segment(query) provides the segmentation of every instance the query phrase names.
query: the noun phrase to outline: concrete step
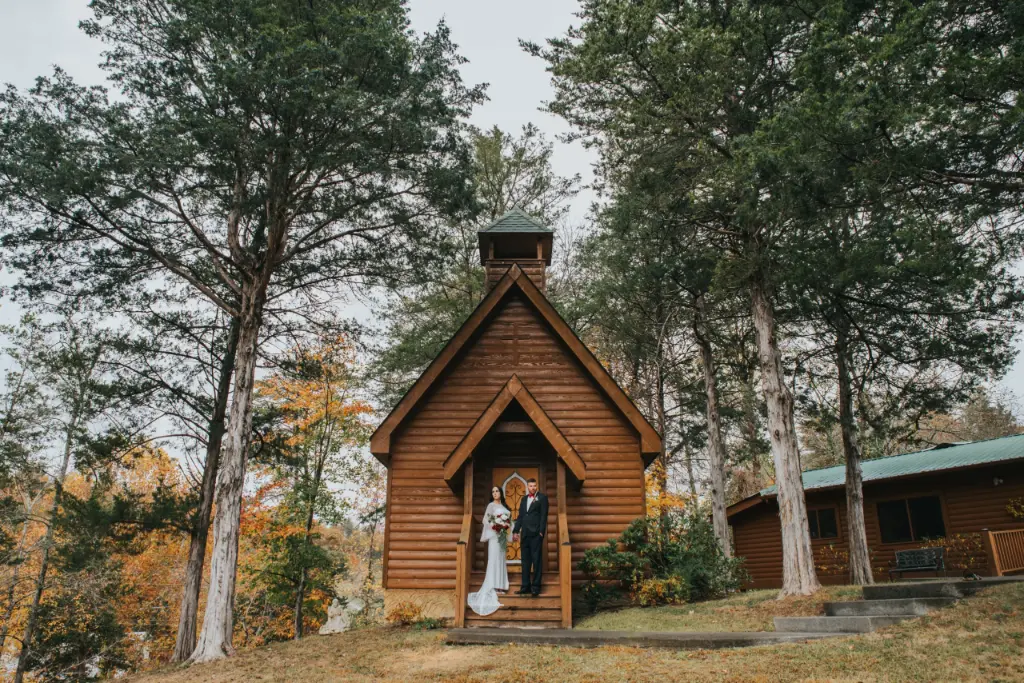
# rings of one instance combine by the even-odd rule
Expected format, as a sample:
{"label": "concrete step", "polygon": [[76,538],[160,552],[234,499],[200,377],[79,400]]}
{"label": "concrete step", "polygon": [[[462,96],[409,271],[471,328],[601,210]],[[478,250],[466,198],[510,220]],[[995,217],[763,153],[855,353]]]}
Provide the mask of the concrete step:
{"label": "concrete step", "polygon": [[915,615],[900,615],[898,616],[830,616],[808,617],[774,617],[775,632],[786,633],[798,632],[803,633],[865,633],[909,619]]}
{"label": "concrete step", "polygon": [[921,616],[932,610],[950,606],[957,602],[957,598],[938,598],[913,598],[870,600],[824,603],[825,615],[832,617],[855,616]]}
{"label": "concrete step", "polygon": [[864,600],[918,599],[916,598],[962,598],[973,594],[983,587],[982,582],[962,581],[923,581],[919,582],[908,582],[877,584],[863,587]]}
{"label": "concrete step", "polygon": [[450,644],[504,644],[508,643],[581,647],[623,646],[636,647],[652,647],[676,649],[709,649],[742,647],[797,642],[832,637],[843,634],[816,633],[752,632],[649,632],[520,628],[466,628],[449,630],[445,641]]}

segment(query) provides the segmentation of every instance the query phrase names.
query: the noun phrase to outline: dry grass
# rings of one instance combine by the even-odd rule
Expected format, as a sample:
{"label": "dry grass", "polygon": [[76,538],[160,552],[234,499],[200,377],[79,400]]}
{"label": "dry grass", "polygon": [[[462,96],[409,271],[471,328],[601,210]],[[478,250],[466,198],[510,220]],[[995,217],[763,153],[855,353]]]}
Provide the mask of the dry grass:
{"label": "dry grass", "polygon": [[630,608],[600,613],[577,620],[576,628],[595,630],[654,631],[774,631],[772,617],[777,616],[814,616],[823,614],[823,602],[860,599],[860,589],[847,586],[827,586],[812,597],[791,597],[781,600],[777,600],[778,590],[761,590],[739,593],[726,599],[669,607],[643,608]]}
{"label": "dry grass", "polygon": [[[714,651],[671,651],[612,647],[593,650],[532,646],[445,646],[442,632],[424,632],[402,629],[375,629],[270,646],[247,652],[227,661],[180,670],[167,670],[133,678],[136,683],[212,683],[278,681],[353,681],[357,682],[396,681],[508,682],[525,680],[579,683],[645,681],[1024,681],[1024,583],[997,587],[951,608],[871,634],[789,645]],[[749,607],[760,610],[764,600]]]}

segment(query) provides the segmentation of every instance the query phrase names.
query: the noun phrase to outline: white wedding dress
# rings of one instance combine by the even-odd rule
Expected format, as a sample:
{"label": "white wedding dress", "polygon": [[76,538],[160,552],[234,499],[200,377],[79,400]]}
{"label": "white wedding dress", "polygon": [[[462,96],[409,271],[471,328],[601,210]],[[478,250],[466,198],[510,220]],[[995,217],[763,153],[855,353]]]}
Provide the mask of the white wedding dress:
{"label": "white wedding dress", "polygon": [[486,521],[489,515],[498,511],[509,512],[497,502],[491,502],[485,511],[481,542],[488,542],[487,567],[483,583],[479,591],[468,594],[467,605],[477,614],[483,616],[489,615],[503,606],[498,600],[496,590],[508,590],[509,586],[507,569],[506,552],[501,546],[497,534]]}

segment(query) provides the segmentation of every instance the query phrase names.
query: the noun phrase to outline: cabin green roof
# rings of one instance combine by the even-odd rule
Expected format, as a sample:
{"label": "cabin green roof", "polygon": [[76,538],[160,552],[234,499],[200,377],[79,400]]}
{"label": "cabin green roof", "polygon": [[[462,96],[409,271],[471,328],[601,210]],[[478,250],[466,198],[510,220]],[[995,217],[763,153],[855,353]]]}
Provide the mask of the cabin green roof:
{"label": "cabin green roof", "polygon": [[514,207],[488,225],[478,230],[479,233],[553,233],[553,229],[544,225],[537,219],[531,216],[517,207]]}
{"label": "cabin green roof", "polygon": [[[1024,434],[974,442],[944,445],[921,451],[863,461],[862,466],[863,479],[865,483],[907,476],[1024,459]],[[845,465],[806,471],[802,476],[804,490],[826,489],[845,486]],[[760,491],[759,496],[775,496],[778,489],[774,485]]]}

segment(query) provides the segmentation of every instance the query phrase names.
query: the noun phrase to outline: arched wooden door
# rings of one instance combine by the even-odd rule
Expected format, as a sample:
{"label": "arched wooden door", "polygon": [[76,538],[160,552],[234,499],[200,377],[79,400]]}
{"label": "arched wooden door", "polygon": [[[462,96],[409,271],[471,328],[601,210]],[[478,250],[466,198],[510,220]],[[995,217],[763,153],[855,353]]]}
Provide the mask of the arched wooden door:
{"label": "arched wooden door", "polygon": [[[527,493],[527,480],[531,478],[539,479],[539,467],[506,467],[504,468],[494,468],[492,484],[501,488],[504,492],[506,502],[510,509],[513,523],[518,516],[520,502]],[[520,543],[512,541],[510,537],[507,547],[507,552],[506,556],[508,563],[517,565],[521,564]]]}

